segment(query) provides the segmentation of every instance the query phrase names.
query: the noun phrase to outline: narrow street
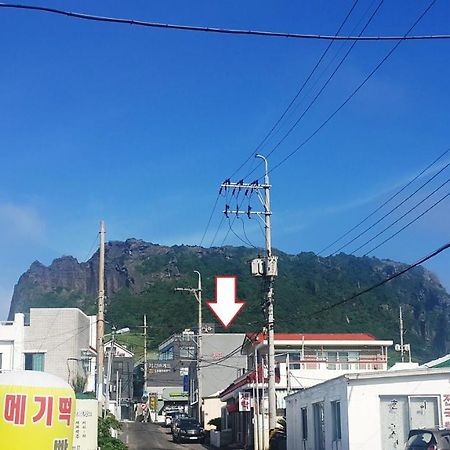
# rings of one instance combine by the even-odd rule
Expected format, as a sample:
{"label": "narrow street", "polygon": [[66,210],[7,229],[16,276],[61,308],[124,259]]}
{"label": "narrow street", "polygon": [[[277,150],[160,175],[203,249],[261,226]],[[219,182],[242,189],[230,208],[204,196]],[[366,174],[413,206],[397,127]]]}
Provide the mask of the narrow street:
{"label": "narrow street", "polygon": [[129,450],[152,450],[161,449],[170,450],[174,449],[201,450],[209,448],[208,446],[197,443],[188,443],[178,444],[173,442],[170,428],[165,428],[159,425],[150,423],[125,422],[119,437],[129,448]]}

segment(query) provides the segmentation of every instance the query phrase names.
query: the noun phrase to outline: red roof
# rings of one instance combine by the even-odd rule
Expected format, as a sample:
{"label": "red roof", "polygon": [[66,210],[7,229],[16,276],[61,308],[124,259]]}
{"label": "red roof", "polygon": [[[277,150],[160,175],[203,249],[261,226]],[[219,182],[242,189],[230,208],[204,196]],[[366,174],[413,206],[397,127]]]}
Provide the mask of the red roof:
{"label": "red roof", "polygon": [[[356,341],[373,341],[377,338],[368,333],[296,333],[275,333],[275,340],[286,340],[309,341],[314,340],[335,341],[339,340]],[[246,338],[252,341],[256,341],[261,342],[266,339],[266,335],[260,334],[256,335],[256,337],[254,333],[247,333]]]}

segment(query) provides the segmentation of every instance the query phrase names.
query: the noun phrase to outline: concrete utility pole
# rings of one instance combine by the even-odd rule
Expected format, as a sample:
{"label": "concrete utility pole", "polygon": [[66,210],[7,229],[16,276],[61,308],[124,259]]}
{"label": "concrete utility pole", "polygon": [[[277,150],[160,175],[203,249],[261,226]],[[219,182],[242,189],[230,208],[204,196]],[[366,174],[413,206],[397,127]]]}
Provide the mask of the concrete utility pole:
{"label": "concrete utility pole", "polygon": [[98,414],[101,416],[103,412],[104,402],[104,393],[103,389],[104,385],[104,349],[103,345],[104,331],[104,311],[105,289],[104,275],[105,257],[105,228],[104,221],[100,221],[100,225],[99,236],[100,240],[99,247],[99,272],[98,295],[97,327],[97,340],[96,344],[97,356],[97,397],[99,404]]}
{"label": "concrete utility pole", "polygon": [[[231,182],[229,179],[221,184],[221,189],[232,189],[232,197],[237,190],[237,195],[244,190],[246,196],[250,192],[256,191],[264,208],[264,211],[253,211],[249,206],[247,210],[239,210],[239,204],[235,210],[231,210],[227,204],[224,212],[227,217],[231,214],[245,214],[250,218],[254,213],[258,217],[263,217],[265,232],[265,255],[264,259],[258,258],[252,261],[251,271],[254,276],[260,276],[264,277],[266,290],[265,299],[265,305],[267,313],[268,355],[268,386],[269,420],[269,430],[275,429],[277,420],[276,409],[275,376],[275,357],[274,334],[274,297],[273,290],[274,278],[278,275],[277,266],[277,257],[272,255],[271,219],[270,188],[268,162],[264,156],[257,154],[256,157],[264,161],[265,170],[264,183],[259,185],[258,179],[251,183],[244,183],[243,179],[238,182]],[[259,196],[262,189],[265,196]]]}
{"label": "concrete utility pole", "polygon": [[201,369],[200,365],[202,356],[202,292],[201,275],[199,271],[194,271],[198,276],[198,284],[197,288],[175,288],[175,291],[182,292],[188,292],[194,294],[195,297],[198,303],[198,323],[197,346],[197,379],[198,415],[198,419],[201,424],[203,423],[202,416],[202,388]]}
{"label": "concrete utility pole", "polygon": [[[274,316],[273,293],[274,274],[266,268],[265,272],[266,286],[266,301],[268,317],[267,323],[268,333],[268,389],[269,411],[269,430],[275,429],[276,425],[276,403],[275,380],[275,357],[274,334]],[[261,155],[255,155],[264,161],[265,166],[264,189],[264,208],[265,230],[266,266],[268,266],[272,260],[271,218],[270,199],[270,187],[268,171],[268,162],[266,158]]]}
{"label": "concrete utility pole", "polygon": [[402,309],[400,305],[399,309],[399,313],[400,331],[400,344],[401,360],[402,364],[404,361],[404,333],[403,322]]}

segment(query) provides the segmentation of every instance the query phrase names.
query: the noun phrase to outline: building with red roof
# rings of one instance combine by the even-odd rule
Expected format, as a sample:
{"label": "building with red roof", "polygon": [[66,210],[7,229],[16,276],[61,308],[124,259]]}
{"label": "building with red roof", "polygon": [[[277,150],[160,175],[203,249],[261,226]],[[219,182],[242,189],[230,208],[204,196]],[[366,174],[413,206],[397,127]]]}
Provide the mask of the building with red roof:
{"label": "building with red roof", "polygon": [[[387,370],[387,349],[393,344],[393,340],[381,340],[368,333],[275,333],[276,387],[277,413],[281,418],[285,413],[285,397],[290,394],[344,374]],[[267,336],[262,333],[246,333],[241,351],[247,358],[247,371],[235,379],[220,395],[220,399],[226,403],[223,413],[222,429],[231,429],[234,441],[246,446],[257,448],[258,437],[255,430],[260,429],[260,445],[264,439],[267,445],[269,432],[268,427],[267,400],[267,359],[268,349]]]}

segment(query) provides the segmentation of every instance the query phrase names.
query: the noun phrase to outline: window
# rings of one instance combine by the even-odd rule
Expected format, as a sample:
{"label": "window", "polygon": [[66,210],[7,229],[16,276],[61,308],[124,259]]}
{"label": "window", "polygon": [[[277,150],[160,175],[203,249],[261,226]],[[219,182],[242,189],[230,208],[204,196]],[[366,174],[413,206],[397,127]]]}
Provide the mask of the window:
{"label": "window", "polygon": [[301,408],[301,426],[302,436],[302,440],[305,441],[308,439],[308,433],[307,414],[307,408],[305,407],[306,408]]}
{"label": "window", "polygon": [[330,370],[336,370],[337,368],[336,361],[337,363],[337,352],[335,351],[328,351],[327,356],[327,369]]}
{"label": "window", "polygon": [[195,352],[195,347],[189,346],[191,347],[181,347],[180,350],[180,358],[195,358],[196,350]]}
{"label": "window", "polygon": [[341,430],[341,414],[340,401],[333,401],[332,403],[331,401],[332,417],[332,425],[333,441],[336,441],[341,440],[342,431]]}
{"label": "window", "polygon": [[25,370],[44,371],[44,353],[25,353]]}

